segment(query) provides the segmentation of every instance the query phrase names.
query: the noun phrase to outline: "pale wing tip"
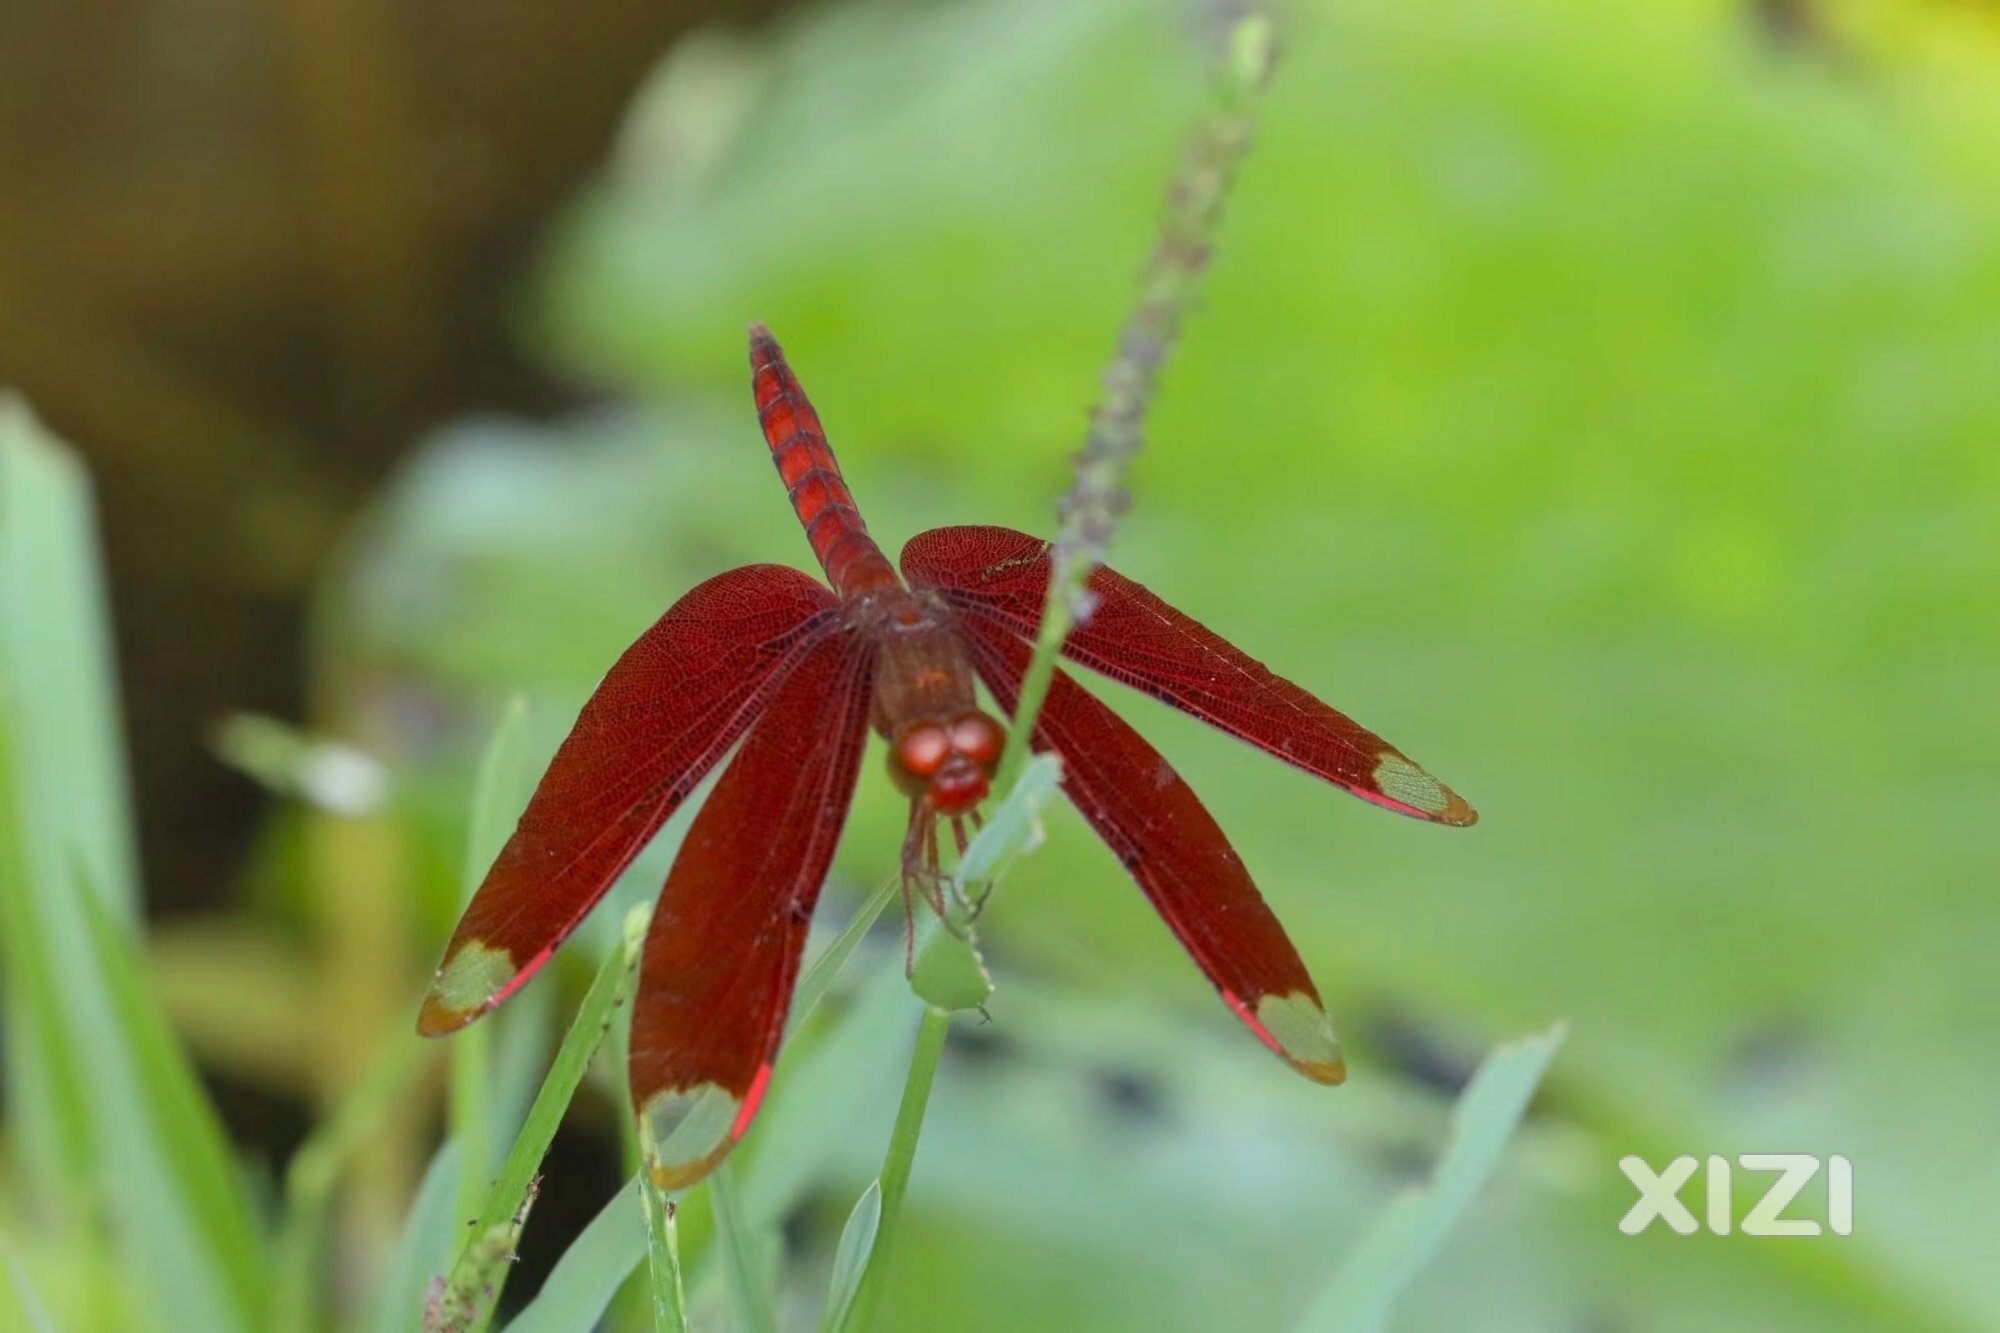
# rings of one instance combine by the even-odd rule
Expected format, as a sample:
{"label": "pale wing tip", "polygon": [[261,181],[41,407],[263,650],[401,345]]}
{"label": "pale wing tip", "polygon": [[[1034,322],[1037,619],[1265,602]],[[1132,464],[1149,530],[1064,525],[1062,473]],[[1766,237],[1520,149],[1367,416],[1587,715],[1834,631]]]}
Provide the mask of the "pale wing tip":
{"label": "pale wing tip", "polygon": [[698,1182],[715,1168],[741,1137],[755,1108],[769,1068],[765,1065],[749,1096],[737,1096],[713,1081],[684,1088],[671,1088],[648,1097],[638,1109],[648,1174],[655,1186],[663,1190],[683,1189]]}
{"label": "pale wing tip", "polygon": [[467,939],[452,949],[438,970],[420,1012],[417,1029],[422,1036],[441,1036],[460,1029],[490,1010],[524,974],[508,950],[487,945],[479,939]]}
{"label": "pale wing tip", "polygon": [[456,1008],[442,1001],[434,989],[425,999],[420,1010],[416,1027],[418,1035],[428,1038],[442,1037],[467,1026],[484,1012],[484,1008],[464,1009]]}
{"label": "pale wing tip", "polygon": [[1345,1081],[1347,1067],[1330,1020],[1319,1001],[1307,990],[1281,995],[1268,993],[1257,1000],[1254,1010],[1227,989],[1222,994],[1227,1004],[1266,1046],[1301,1074],[1319,1084],[1337,1085]]}
{"label": "pale wing tip", "polygon": [[1448,826],[1464,827],[1477,823],[1478,813],[1466,800],[1406,757],[1394,751],[1385,751],[1378,759],[1371,776],[1376,789],[1400,810]]}

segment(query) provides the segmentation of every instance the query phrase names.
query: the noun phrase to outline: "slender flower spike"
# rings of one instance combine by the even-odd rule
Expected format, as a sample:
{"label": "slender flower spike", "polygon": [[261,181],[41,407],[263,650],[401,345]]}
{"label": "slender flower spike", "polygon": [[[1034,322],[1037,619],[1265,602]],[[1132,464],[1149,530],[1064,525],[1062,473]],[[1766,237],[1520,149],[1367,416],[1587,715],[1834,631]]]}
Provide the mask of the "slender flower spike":
{"label": "slender flower spike", "polygon": [[[744,1136],[768,1087],[813,910],[847,816],[870,727],[888,741],[890,777],[910,802],[902,859],[903,894],[942,909],[941,825],[962,850],[1007,743],[1003,727],[977,706],[975,680],[1013,712],[1051,582],[1051,543],[1000,527],[948,527],[915,536],[893,567],[868,531],[815,413],[774,339],[759,325],[749,339],[753,394],[765,441],[828,583],[783,566],[756,565],[721,573],[685,595],[615,663],[579,717],[454,933],[418,1021],[424,1035],[448,1034],[496,1006],[531,978],[708,772],[735,751],[693,824],[667,879],[644,944],[630,1043],[630,1080],[654,1182],[669,1190],[697,1182]],[[1314,1082],[1340,1083],[1345,1063],[1314,983],[1222,831],[1169,762],[1105,705],[1058,670],[1033,728],[1032,747],[1062,756],[1065,791],[1234,1012],[1273,1053]],[[1064,658],[1135,688],[1369,802],[1416,819],[1460,827],[1476,820],[1472,807],[1404,754],[1129,579],[1100,566],[1086,582],[1092,614],[1063,640]]]}

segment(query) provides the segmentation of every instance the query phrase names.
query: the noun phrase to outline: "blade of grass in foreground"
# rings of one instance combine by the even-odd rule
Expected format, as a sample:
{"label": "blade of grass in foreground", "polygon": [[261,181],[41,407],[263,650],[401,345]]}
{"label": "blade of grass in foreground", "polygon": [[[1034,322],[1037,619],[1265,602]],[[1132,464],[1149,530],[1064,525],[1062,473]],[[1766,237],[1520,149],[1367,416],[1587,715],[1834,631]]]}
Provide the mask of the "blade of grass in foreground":
{"label": "blade of grass in foreground", "polygon": [[22,1325],[33,1333],[57,1333],[57,1328],[47,1308],[41,1300],[24,1268],[10,1249],[4,1251],[5,1269],[11,1289],[13,1301],[19,1312]]}
{"label": "blade of grass in foreground", "polygon": [[226,1331],[262,1327],[268,1268],[228,1141],[187,1060],[151,995],[133,935],[136,912],[132,842],[93,521],[85,477],[70,452],[46,434],[18,400],[0,395],[0,949],[6,964],[10,1118],[38,1187],[70,1206],[55,1213],[75,1218],[84,1202],[121,1223],[110,1231],[134,1309],[157,1321]]}
{"label": "blade of grass in foreground", "polygon": [[737,1316],[737,1327],[745,1333],[776,1333],[776,1319],[766,1281],[765,1242],[771,1237],[745,1219],[732,1163],[726,1158],[709,1179],[719,1235]]}
{"label": "blade of grass in foreground", "polygon": [[1397,1198],[1363,1241],[1351,1254],[1298,1328],[1300,1333],[1374,1333],[1382,1328],[1395,1301],[1432,1256],[1496,1166],[1564,1036],[1565,1028],[1560,1024],[1545,1033],[1498,1046],[1482,1064],[1453,1109],[1451,1137],[1428,1185]]}
{"label": "blade of grass in foreground", "polygon": [[452,1260],[463,1215],[455,1207],[462,1155],[456,1142],[448,1139],[439,1149],[426,1170],[406,1220],[403,1236],[375,1296],[370,1325],[371,1333],[415,1333],[421,1326],[426,1290],[433,1274],[443,1272]]}
{"label": "blade of grass in foreground", "polygon": [[515,1253],[515,1245],[532,1199],[533,1186],[540,1164],[593,1055],[614,1015],[630,992],[651,910],[647,905],[629,911],[624,921],[621,946],[602,965],[558,1051],[529,1115],[483,1205],[465,1248],[425,1315],[425,1333],[477,1333],[486,1328]]}
{"label": "blade of grass in foreground", "polygon": [[624,1282],[647,1255],[648,1237],[638,1192],[641,1173],[628,1180],[562,1255],[532,1302],[508,1324],[506,1333],[571,1333],[575,1330],[595,1328]]}
{"label": "blade of grass in foreground", "polygon": [[[649,1251],[645,1217],[630,1181],[566,1251],[540,1293],[509,1326],[508,1333],[562,1333],[594,1324],[608,1306],[619,1288]],[[803,1191],[800,1177],[811,1172],[822,1159],[785,1145],[788,1094],[779,1088],[759,1130],[764,1141],[746,1167],[743,1193],[765,1217],[778,1210],[766,1206],[771,1199],[791,1200]],[[839,935],[814,958],[797,987],[791,1022],[794,1027],[808,1019],[852,958],[863,936],[897,893],[893,880],[866,900]],[[864,1001],[841,1019],[841,1025],[880,1023],[881,1009]],[[805,1129],[816,1138],[824,1137],[824,1116],[815,1116]],[[828,1035],[828,1047],[844,1039],[839,1032]],[[899,976],[893,991],[899,996],[904,992]]]}
{"label": "blade of grass in foreground", "polygon": [[950,1013],[934,1006],[926,1008],[913,1053],[909,1072],[879,1180],[881,1205],[874,1243],[842,1325],[844,1333],[861,1333],[872,1325],[886,1275],[895,1224],[907,1186],[930,1093],[950,1023]]}
{"label": "blade of grass in foreground", "polygon": [[272,1327],[280,1333],[309,1333],[319,1325],[322,1259],[329,1210],[343,1170],[366,1147],[393,1109],[402,1102],[429,1052],[401,1027],[383,1044],[372,1068],[343,1095],[330,1116],[320,1124],[292,1158],[285,1177],[286,1210],[276,1245]]}
{"label": "blade of grass in foreground", "polygon": [[861,1282],[873,1254],[883,1212],[880,1180],[871,1183],[857,1201],[843,1229],[835,1254],[826,1302],[820,1325],[822,1333],[839,1333],[858,1295]]}
{"label": "blade of grass in foreground", "polygon": [[[523,804],[531,777],[527,754],[527,710],[524,696],[511,698],[482,756],[473,788],[465,853],[461,871],[461,906],[469,897],[504,842]],[[513,1010],[504,1010],[463,1032],[451,1043],[449,1117],[450,1136],[461,1145],[462,1173],[457,1196],[459,1213],[469,1216],[479,1207],[494,1164],[494,1080],[491,1073],[494,1025],[516,1020]]]}

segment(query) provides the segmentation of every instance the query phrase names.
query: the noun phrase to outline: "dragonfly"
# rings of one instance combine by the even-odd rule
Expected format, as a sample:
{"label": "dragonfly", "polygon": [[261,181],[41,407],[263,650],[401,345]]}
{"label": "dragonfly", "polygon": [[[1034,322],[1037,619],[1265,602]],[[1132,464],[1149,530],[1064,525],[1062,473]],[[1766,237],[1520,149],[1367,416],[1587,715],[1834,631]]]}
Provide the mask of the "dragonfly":
{"label": "dragonfly", "polygon": [[[1007,729],[978,703],[976,681],[1012,716],[1051,582],[1051,542],[999,526],[944,526],[913,537],[893,566],[868,530],[813,407],[769,330],[750,327],[752,390],[762,433],[826,581],[775,563],[734,568],[695,586],[624,652],[589,699],[457,925],[419,1014],[420,1033],[446,1035],[495,1008],[532,977],[709,772],[729,761],[685,834],[644,940],[629,1045],[630,1089],[654,1181],[665,1190],[695,1184],[745,1135],[770,1083],[814,909],[844,827],[871,729],[886,740],[889,777],[910,802],[901,885],[938,908],[940,825],[949,826],[961,851],[1008,742]],[[1032,729],[1031,747],[1060,757],[1063,789],[1233,1012],[1266,1047],[1310,1080],[1333,1085],[1346,1077],[1340,1048],[1314,982],[1220,827],[1167,760],[1096,696],[1059,669]],[[1086,584],[1091,608],[1066,635],[1061,657],[1142,692],[1377,806],[1438,825],[1472,825],[1474,808],[1394,747],[1125,576],[1099,566]]]}

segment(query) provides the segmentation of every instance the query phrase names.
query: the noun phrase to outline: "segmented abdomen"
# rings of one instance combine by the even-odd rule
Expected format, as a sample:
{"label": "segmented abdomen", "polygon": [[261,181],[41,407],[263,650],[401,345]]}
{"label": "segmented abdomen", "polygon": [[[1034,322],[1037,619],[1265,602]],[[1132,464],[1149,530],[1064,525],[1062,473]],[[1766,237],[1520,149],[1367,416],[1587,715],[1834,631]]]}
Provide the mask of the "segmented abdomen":
{"label": "segmented abdomen", "polygon": [[793,506],[833,589],[842,597],[880,587],[900,586],[895,570],[869,534],[815,412],[777,343],[763,325],[752,325],[750,350],[754,394],[761,427]]}

